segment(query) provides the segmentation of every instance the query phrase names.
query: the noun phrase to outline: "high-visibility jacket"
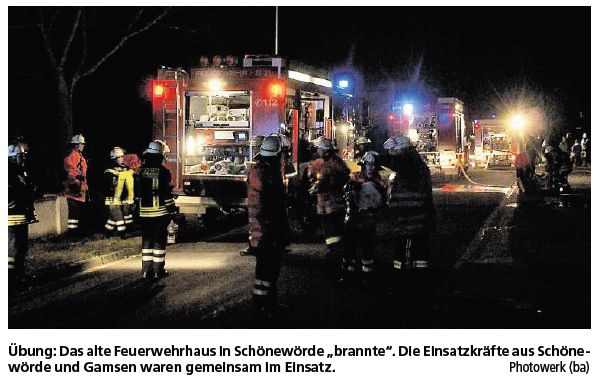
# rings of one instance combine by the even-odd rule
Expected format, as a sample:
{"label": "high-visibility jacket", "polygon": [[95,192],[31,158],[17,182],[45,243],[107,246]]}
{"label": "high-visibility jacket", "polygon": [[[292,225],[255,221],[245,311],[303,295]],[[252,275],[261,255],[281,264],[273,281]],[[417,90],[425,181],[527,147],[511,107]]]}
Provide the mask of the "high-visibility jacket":
{"label": "high-visibility jacket", "polygon": [[65,195],[67,198],[85,202],[88,189],[87,180],[87,162],[83,155],[78,151],[73,149],[64,159],[64,168],[66,173],[65,188]]}
{"label": "high-visibility jacket", "polygon": [[142,166],[136,174],[136,179],[134,183],[135,189],[135,194],[139,199],[139,211],[140,217],[159,217],[174,214],[176,210],[175,204],[172,193],[171,176],[170,171],[162,165],[152,167]]}
{"label": "high-visibility jacket", "polygon": [[309,171],[311,178],[314,178],[317,185],[317,213],[321,215],[325,215],[337,212],[345,209],[344,191],[344,187],[349,179],[350,171],[342,159],[336,156],[333,156],[327,160],[318,159],[313,162]]}
{"label": "high-visibility jacket", "polygon": [[434,207],[432,197],[432,187],[429,168],[424,164],[420,163],[411,165],[418,168],[416,174],[407,178],[395,173],[390,176],[387,200],[387,204],[391,213],[391,222],[393,226],[393,233],[399,235],[412,235],[421,234],[434,229],[435,223]]}
{"label": "high-visibility jacket", "polygon": [[288,228],[285,199],[285,188],[282,180],[281,171],[279,166],[275,166],[263,161],[258,161],[252,168],[247,177],[247,194],[249,238],[251,247],[258,248],[280,245],[284,243]]}
{"label": "high-visibility jacket", "polygon": [[132,204],[134,200],[134,189],[133,172],[125,166],[118,165],[107,169],[104,172],[104,187],[105,205],[111,205]]}
{"label": "high-visibility jacket", "polygon": [[9,161],[8,166],[8,226],[22,225],[37,222],[37,218],[34,206],[33,186],[30,181],[28,175],[22,167]]}

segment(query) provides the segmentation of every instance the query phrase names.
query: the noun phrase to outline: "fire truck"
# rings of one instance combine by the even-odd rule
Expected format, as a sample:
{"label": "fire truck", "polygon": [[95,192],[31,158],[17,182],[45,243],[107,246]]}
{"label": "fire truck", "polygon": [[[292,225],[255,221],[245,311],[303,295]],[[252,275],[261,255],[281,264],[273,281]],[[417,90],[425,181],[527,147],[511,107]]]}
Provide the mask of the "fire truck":
{"label": "fire truck", "polygon": [[[305,168],[299,165],[310,161],[309,142],[322,135],[333,139],[331,112],[332,85],[327,72],[279,57],[246,55],[240,63],[236,57],[229,55],[224,59],[219,56],[210,59],[203,56],[197,66],[186,71],[182,69],[159,68],[155,79],[151,81],[151,95],[153,111],[153,138],[165,141],[171,149],[166,155],[166,166],[171,171],[177,205],[183,214],[204,215],[209,208],[223,209],[246,206],[246,177],[258,148],[251,147],[251,141],[256,135],[268,136],[275,133],[285,134],[291,142],[290,158],[296,170]],[[287,173],[288,184],[295,184],[298,177]]]}
{"label": "fire truck", "polygon": [[466,130],[464,119],[464,103],[455,97],[442,97],[437,99],[436,103],[431,103],[420,105],[404,102],[393,103],[389,116],[389,130],[390,134],[401,133],[409,137],[431,170],[449,173],[453,171],[460,172],[460,164],[467,168],[469,161],[469,147],[467,143]]}
{"label": "fire truck", "polygon": [[502,119],[480,119],[474,121],[474,130],[475,142],[474,159],[477,166],[485,166],[489,168],[508,167],[513,166],[516,153],[519,153],[519,141]]}

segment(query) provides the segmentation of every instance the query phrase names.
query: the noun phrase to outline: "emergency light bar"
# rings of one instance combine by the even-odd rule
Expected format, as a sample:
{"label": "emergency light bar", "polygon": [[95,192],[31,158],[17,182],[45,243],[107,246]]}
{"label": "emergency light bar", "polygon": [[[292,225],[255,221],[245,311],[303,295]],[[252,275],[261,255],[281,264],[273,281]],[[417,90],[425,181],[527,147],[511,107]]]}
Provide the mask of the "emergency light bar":
{"label": "emergency light bar", "polygon": [[329,88],[333,87],[331,81],[306,74],[300,72],[289,70],[288,73],[288,77],[295,80],[315,84],[324,87]]}

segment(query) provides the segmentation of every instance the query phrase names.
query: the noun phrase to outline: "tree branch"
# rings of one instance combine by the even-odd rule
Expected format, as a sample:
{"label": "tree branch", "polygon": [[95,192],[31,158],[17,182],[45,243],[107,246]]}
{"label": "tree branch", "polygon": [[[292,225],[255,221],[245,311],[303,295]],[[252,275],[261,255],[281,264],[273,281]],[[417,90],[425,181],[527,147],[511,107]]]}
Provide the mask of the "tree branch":
{"label": "tree branch", "polygon": [[143,9],[141,9],[137,15],[131,22],[124,33],[126,34],[124,35],[128,34],[134,25],[139,19],[141,16],[143,12]]}
{"label": "tree branch", "polygon": [[87,42],[88,44],[87,35],[87,26],[86,17],[83,13],[81,23],[82,23],[81,27],[82,43],[82,49],[78,66],[74,72],[72,77],[71,86],[71,93],[72,93],[76,84],[80,78],[80,74],[86,62],[88,49]]}
{"label": "tree branch", "polygon": [[42,35],[42,39],[48,55],[50,63],[55,68],[53,69],[58,69],[58,65],[52,49],[48,34],[48,31],[46,30],[45,19],[43,12],[40,9],[40,30]]}
{"label": "tree branch", "polygon": [[95,72],[104,62],[121,48],[128,40],[137,35],[147,30],[156,24],[165,17],[169,9],[170,8],[166,8],[162,13],[149,22],[143,27],[122,37],[121,40],[94,65],[80,75],[80,79],[81,78],[88,76]]}
{"label": "tree branch", "polygon": [[60,67],[63,67],[66,61],[68,54],[68,52],[74,39],[78,27],[82,12],[82,8],[79,8],[77,12],[75,20],[69,37],[66,44],[65,45],[62,56],[60,62]]}

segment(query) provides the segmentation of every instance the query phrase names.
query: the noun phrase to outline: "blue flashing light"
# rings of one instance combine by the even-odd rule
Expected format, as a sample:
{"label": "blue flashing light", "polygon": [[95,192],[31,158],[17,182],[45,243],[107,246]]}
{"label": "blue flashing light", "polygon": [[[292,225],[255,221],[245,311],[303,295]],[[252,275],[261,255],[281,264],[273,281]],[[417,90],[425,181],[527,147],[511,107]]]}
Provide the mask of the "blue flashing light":
{"label": "blue flashing light", "polygon": [[340,80],[339,80],[338,84],[338,88],[343,89],[347,89],[349,86],[349,81],[344,79]]}
{"label": "blue flashing light", "polygon": [[402,109],[402,110],[404,114],[409,116],[413,115],[414,107],[414,105],[410,103],[403,104]]}

